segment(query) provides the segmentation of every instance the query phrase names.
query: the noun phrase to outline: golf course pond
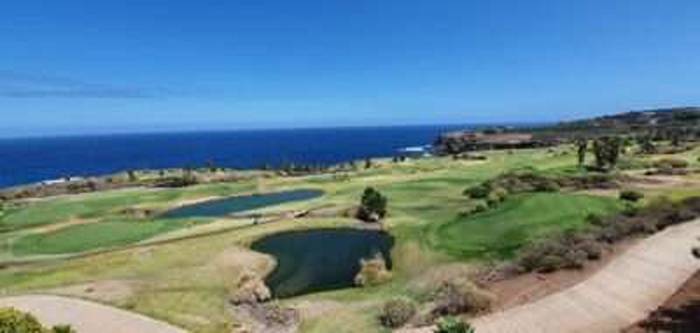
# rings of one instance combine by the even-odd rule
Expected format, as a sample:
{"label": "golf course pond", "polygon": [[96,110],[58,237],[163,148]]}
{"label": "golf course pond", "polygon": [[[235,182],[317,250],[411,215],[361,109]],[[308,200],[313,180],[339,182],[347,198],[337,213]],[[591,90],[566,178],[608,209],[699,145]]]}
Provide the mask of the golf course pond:
{"label": "golf course pond", "polygon": [[275,297],[282,298],[321,291],[351,287],[355,276],[360,271],[360,260],[381,253],[385,259],[389,270],[391,266],[390,252],[394,242],[393,237],[387,233],[373,230],[347,229],[327,229],[285,232],[266,237],[252,244],[253,250],[274,256],[278,262],[274,271],[266,278],[265,282],[270,288]]}
{"label": "golf course pond", "polygon": [[170,210],[161,215],[162,218],[184,218],[207,217],[219,217],[241,212],[253,210],[281,204],[312,199],[322,196],[324,192],[320,190],[310,189],[300,189],[288,191],[240,196],[212,200],[184,206]]}

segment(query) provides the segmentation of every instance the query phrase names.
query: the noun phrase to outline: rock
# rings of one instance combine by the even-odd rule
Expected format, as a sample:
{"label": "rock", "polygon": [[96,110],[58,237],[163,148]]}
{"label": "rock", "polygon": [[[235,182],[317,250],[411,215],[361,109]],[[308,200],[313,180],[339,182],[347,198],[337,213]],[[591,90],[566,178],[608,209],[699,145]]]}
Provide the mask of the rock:
{"label": "rock", "polygon": [[270,299],[272,295],[269,289],[261,278],[252,272],[244,272],[241,276],[236,289],[232,292],[230,301],[234,304],[244,304],[242,303],[252,304],[266,301]]}

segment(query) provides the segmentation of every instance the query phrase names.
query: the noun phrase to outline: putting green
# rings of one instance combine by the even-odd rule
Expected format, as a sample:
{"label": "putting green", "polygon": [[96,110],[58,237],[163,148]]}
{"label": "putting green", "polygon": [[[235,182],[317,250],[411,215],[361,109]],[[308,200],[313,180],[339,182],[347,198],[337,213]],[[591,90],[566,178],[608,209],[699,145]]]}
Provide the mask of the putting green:
{"label": "putting green", "polygon": [[490,211],[466,217],[457,218],[452,221],[432,228],[429,240],[431,245],[452,255],[463,258],[490,258],[497,259],[511,257],[514,251],[527,242],[552,231],[581,227],[585,225],[585,217],[590,213],[608,214],[620,209],[619,201],[609,198],[591,196],[556,193],[535,193],[511,196],[506,201]]}

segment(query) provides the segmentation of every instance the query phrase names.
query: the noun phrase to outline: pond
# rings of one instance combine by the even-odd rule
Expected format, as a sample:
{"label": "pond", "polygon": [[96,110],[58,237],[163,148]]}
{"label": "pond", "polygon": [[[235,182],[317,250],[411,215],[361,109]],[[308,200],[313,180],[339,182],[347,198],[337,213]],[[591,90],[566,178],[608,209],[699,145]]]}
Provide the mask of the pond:
{"label": "pond", "polygon": [[182,218],[205,217],[219,217],[241,212],[258,209],[275,205],[292,202],[312,199],[322,196],[324,192],[320,190],[308,189],[301,189],[289,191],[231,197],[222,199],[212,200],[196,204],[182,206],[168,211],[161,215],[162,218]]}
{"label": "pond", "polygon": [[360,268],[360,259],[371,257],[380,252],[387,262],[387,268],[391,268],[390,251],[394,243],[393,237],[386,233],[377,231],[349,229],[328,229],[321,230],[295,231],[272,235],[255,242],[252,246],[253,250],[274,256],[277,260],[277,267],[266,279],[266,283],[270,288],[274,296],[280,298],[289,297],[308,293],[349,287],[353,286],[353,281]]}

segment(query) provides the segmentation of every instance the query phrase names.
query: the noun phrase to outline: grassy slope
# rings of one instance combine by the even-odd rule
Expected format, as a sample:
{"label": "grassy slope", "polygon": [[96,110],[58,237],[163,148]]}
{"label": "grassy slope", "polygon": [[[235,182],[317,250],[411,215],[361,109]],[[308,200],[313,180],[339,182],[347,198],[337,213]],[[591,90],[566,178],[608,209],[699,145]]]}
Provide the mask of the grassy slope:
{"label": "grassy slope", "polygon": [[447,252],[456,257],[471,258],[481,258],[494,257],[500,259],[512,256],[513,251],[529,241],[552,231],[571,228],[577,228],[585,225],[585,217],[592,212],[601,215],[609,214],[620,208],[618,202],[606,198],[582,195],[576,195],[556,193],[538,193],[513,196],[494,210],[468,217],[457,218],[450,222],[437,226],[431,236],[431,241],[438,248]]}
{"label": "grassy slope", "polygon": [[[537,150],[531,151],[489,153],[489,162],[453,161],[449,159],[434,159],[410,162],[399,165],[385,164],[377,168],[352,174],[349,181],[326,175],[301,178],[275,178],[256,183],[252,181],[231,185],[170,190],[157,194],[138,192],[130,194],[134,198],[123,198],[118,194],[99,194],[46,201],[53,208],[37,204],[11,213],[16,217],[1,220],[0,225],[21,223],[16,214],[26,214],[43,223],[52,215],[67,219],[77,210],[80,216],[94,216],[114,223],[119,210],[132,204],[167,206],[169,201],[217,194],[222,195],[259,188],[270,190],[297,187],[319,187],[328,193],[320,203],[353,206],[366,185],[373,185],[387,195],[390,201],[390,216],[385,223],[398,242],[392,252],[395,279],[390,283],[376,288],[342,290],[304,296],[284,301],[325,300],[348,302],[332,313],[304,323],[305,332],[326,332],[345,327],[350,331],[372,332],[379,329],[374,319],[374,310],[385,299],[401,294],[416,297],[421,295],[411,286],[427,272],[447,264],[464,262],[464,256],[451,256],[448,249],[456,243],[455,239],[433,237],[445,228],[464,228],[456,220],[456,214],[467,202],[461,193],[464,188],[513,168],[533,166],[541,170],[563,170],[574,164],[574,155],[562,156]],[[222,252],[248,244],[252,240],[271,233],[290,229],[341,226],[356,223],[350,219],[305,219],[243,228],[216,235],[143,249],[127,250],[85,258],[19,267],[0,271],[0,288],[11,293],[46,290],[55,287],[91,281],[114,279],[137,281],[139,286],[129,298],[111,303],[172,322],[196,332],[220,332],[231,320],[225,309],[227,295],[226,284],[230,277],[217,269],[213,262]],[[320,202],[291,203],[294,208],[311,207]],[[467,230],[464,241],[483,241]],[[496,244],[501,241],[500,235],[494,234],[487,243]],[[82,229],[81,237],[91,237],[96,231]],[[525,219],[518,228],[529,233]],[[80,242],[66,238],[67,243],[77,246]],[[503,224],[493,226],[495,230],[506,230]],[[553,224],[540,231],[558,228],[558,224]],[[152,194],[169,198],[153,199]],[[562,196],[560,201],[568,201],[570,197]]]}

